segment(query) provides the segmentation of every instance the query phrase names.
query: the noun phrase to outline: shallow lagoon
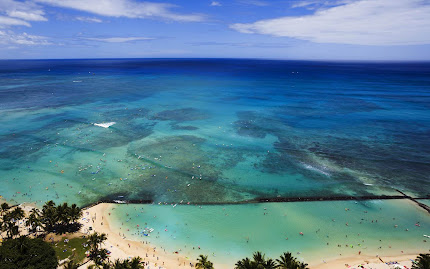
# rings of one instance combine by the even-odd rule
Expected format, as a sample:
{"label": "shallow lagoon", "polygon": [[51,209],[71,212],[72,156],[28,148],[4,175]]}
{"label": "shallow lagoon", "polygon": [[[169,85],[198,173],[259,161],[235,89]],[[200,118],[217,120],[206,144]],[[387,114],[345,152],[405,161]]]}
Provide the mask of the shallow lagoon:
{"label": "shallow lagoon", "polygon": [[[427,213],[407,200],[375,201],[362,202],[344,201],[324,202],[273,203],[261,204],[196,206],[198,205],[113,205],[110,227],[137,241],[147,241],[157,246],[162,246],[169,252],[179,251],[181,255],[186,256],[193,260],[200,254],[208,255],[214,263],[233,265],[239,257],[251,256],[253,251],[261,250],[271,257],[276,257],[284,251],[290,251],[301,259],[313,264],[321,263],[340,256],[356,255],[360,250],[363,255],[376,256],[397,255],[430,250],[430,241],[422,235],[430,232],[430,219]],[[148,236],[144,236],[146,226],[155,230]]]}

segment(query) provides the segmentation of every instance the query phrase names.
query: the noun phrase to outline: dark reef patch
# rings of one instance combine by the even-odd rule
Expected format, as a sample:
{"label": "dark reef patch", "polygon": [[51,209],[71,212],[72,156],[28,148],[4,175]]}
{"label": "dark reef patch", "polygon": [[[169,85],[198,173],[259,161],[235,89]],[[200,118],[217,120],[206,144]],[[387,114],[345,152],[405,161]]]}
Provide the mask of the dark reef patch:
{"label": "dark reef patch", "polygon": [[199,129],[198,127],[187,125],[188,126],[184,126],[176,124],[171,124],[171,128],[174,130],[183,130],[194,131]]}
{"label": "dark reef patch", "polygon": [[155,114],[151,119],[165,121],[169,121],[184,122],[189,121],[204,120],[209,118],[209,116],[206,112],[199,109],[191,108],[181,108],[183,109],[165,110],[163,111]]}
{"label": "dark reef patch", "polygon": [[133,145],[128,148],[129,155],[135,157],[135,165],[144,165],[147,169],[137,171],[133,170],[130,172],[132,177],[137,179],[134,184],[140,188],[155,194],[155,201],[177,202],[181,200],[195,202],[216,202],[244,200],[244,196],[249,195],[248,193],[244,192],[233,186],[221,182],[222,168],[217,167],[212,161],[215,156],[220,157],[217,151],[211,152],[203,150],[203,146],[206,140],[197,136],[187,135],[181,136],[170,136],[158,139],[146,145]]}
{"label": "dark reef patch", "polygon": [[104,121],[113,121],[117,122],[121,121],[125,119],[129,120],[143,118],[147,117],[149,113],[149,109],[143,108],[131,108],[131,109],[124,107],[126,108],[110,110],[102,113]]}
{"label": "dark reef patch", "polygon": [[257,138],[264,138],[268,134],[275,134],[282,128],[282,124],[273,117],[267,117],[266,115],[262,115],[254,111],[242,111],[237,113],[239,119],[233,123],[236,133],[242,136],[247,136]]}
{"label": "dark reef patch", "polygon": [[339,114],[343,114],[363,112],[370,112],[383,109],[382,107],[372,102],[357,98],[337,97],[328,100],[320,99],[316,100],[312,99],[308,100],[305,102],[297,102],[286,105],[279,107],[277,112],[283,115],[288,115],[296,117],[312,117],[327,116]]}
{"label": "dark reef patch", "polygon": [[[153,128],[156,123],[152,122],[148,122],[139,124],[132,122],[133,123],[125,122],[118,122],[118,123],[108,128],[104,128],[93,126],[89,126],[82,129],[83,133],[81,135],[81,143],[87,148],[95,150],[101,150],[107,147],[117,147],[126,145],[133,141],[139,140],[145,138],[153,133]],[[88,138],[85,140],[86,136]]]}

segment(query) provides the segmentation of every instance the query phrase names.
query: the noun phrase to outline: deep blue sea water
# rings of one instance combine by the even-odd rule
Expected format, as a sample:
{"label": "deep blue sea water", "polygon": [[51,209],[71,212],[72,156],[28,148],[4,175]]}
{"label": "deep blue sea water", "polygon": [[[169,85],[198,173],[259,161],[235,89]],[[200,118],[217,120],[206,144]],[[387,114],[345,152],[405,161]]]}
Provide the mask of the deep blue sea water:
{"label": "deep blue sea water", "polygon": [[[41,203],[51,199],[86,204],[103,199],[149,199],[159,202],[224,203],[263,197],[275,197],[396,194],[396,188],[415,196],[428,196],[430,187],[430,63],[365,63],[211,59],[103,59],[98,60],[40,60],[0,61],[0,196],[18,202],[31,201]],[[101,128],[93,123],[117,122],[109,128]]]}

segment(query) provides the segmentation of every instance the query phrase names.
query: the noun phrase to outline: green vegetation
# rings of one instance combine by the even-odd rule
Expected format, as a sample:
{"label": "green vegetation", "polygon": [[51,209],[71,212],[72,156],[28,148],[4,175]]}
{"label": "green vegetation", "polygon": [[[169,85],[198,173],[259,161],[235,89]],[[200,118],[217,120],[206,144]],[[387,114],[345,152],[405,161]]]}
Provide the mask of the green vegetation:
{"label": "green vegetation", "polygon": [[277,268],[286,269],[308,269],[307,264],[299,261],[289,252],[285,252],[279,257],[281,258],[275,260],[271,259],[266,259],[265,255],[260,252],[255,252],[253,255],[253,259],[246,258],[238,261],[235,265],[235,269],[273,269]]}
{"label": "green vegetation", "polygon": [[0,207],[0,213],[2,217],[6,211],[7,212],[10,208],[8,204],[6,203],[2,203]]}
{"label": "green vegetation", "polygon": [[79,268],[79,264],[74,261],[75,260],[71,260],[64,265],[64,269],[77,269]]}
{"label": "green vegetation", "polygon": [[85,259],[86,255],[85,253],[89,248],[88,246],[86,247],[88,240],[87,238],[80,237],[68,239],[67,237],[63,237],[60,241],[56,242],[53,246],[59,260],[63,260],[67,258],[69,258],[69,260],[73,260],[75,262],[81,262]]}
{"label": "green vegetation", "polygon": [[87,268],[92,269],[138,269],[142,269],[144,268],[140,257],[134,257],[132,260],[128,259],[122,260],[118,259],[113,262],[105,262],[99,265],[93,264],[95,265],[91,265]]}
{"label": "green vegetation", "polygon": [[107,239],[106,234],[102,233],[103,234],[99,234],[96,232],[91,235],[90,235],[88,239],[88,243],[90,247],[90,252],[89,259],[93,261],[96,265],[100,265],[100,266],[104,264],[108,257],[108,251],[105,249],[101,248],[101,244]]}
{"label": "green vegetation", "polygon": [[0,268],[17,269],[53,269],[57,268],[58,260],[54,249],[46,242],[39,238],[29,238],[25,236],[22,236],[15,239],[9,239],[3,242],[0,248]]}
{"label": "green vegetation", "polygon": [[264,254],[260,252],[255,252],[253,255],[253,261],[248,258],[247,258],[240,260],[235,264],[235,268],[238,269],[267,269],[274,269],[278,267],[273,259],[266,259]]}
{"label": "green vegetation", "polygon": [[66,232],[75,232],[79,230],[82,225],[77,221],[82,215],[81,209],[74,204],[73,203],[70,207],[66,202],[61,205],[55,206],[55,203],[51,200],[44,205],[42,211],[38,212],[39,218],[35,213],[35,218],[39,221],[33,224],[29,223],[29,225],[36,230],[40,225],[46,233],[52,232],[62,234]]}
{"label": "green vegetation", "polygon": [[[75,203],[70,206],[66,203],[56,206],[53,201],[49,201],[44,205],[42,210],[36,209],[37,208],[32,209],[25,223],[31,233],[37,234],[38,232],[43,231],[46,233],[54,232],[58,234],[62,234],[68,232],[75,232],[80,229],[81,225],[78,221],[82,214],[81,210]],[[15,207],[12,211],[8,204],[4,203],[0,207],[0,211],[2,219],[1,223],[1,230],[7,232],[7,237],[12,238],[19,234],[18,222],[24,218],[24,211],[19,207]]]}
{"label": "green vegetation", "polygon": [[[48,201],[41,211],[35,208],[30,211],[28,216],[25,220],[25,224],[29,229],[29,235],[15,238],[20,234],[19,222],[26,217],[21,207],[17,206],[11,207],[6,203],[0,204],[0,227],[2,232],[6,232],[6,239],[1,246],[2,250],[0,268],[55,268],[58,259],[62,260],[66,258],[73,259],[74,262],[82,262],[85,258],[85,253],[86,249],[83,245],[87,244],[88,239],[82,238],[63,239],[55,244],[43,241],[43,238],[50,232],[62,233],[67,232],[75,232],[79,230],[81,225],[77,221],[82,214],[81,209],[74,204],[70,206],[66,203],[56,206],[53,201]],[[55,258],[55,263],[53,267],[51,265],[51,260],[47,256],[50,252]],[[36,257],[46,257],[46,263],[41,262]],[[39,248],[33,242],[43,242]],[[36,240],[29,237],[30,236],[42,238]],[[10,267],[13,265],[20,265],[17,267]],[[44,233],[38,235],[39,231]],[[37,261],[37,265],[32,263]],[[35,257],[32,257],[33,252]]]}
{"label": "green vegetation", "polygon": [[[1,227],[1,231],[6,231],[7,235],[7,238],[10,239],[18,235],[19,235],[19,228],[18,224],[20,220],[24,218],[24,211],[19,207],[15,207],[12,211],[8,211],[2,212],[2,222],[0,223]],[[2,205],[2,209],[7,207]]]}
{"label": "green vegetation", "polygon": [[143,268],[143,265],[141,263],[141,259],[140,257],[136,257],[130,260],[129,259],[123,260],[116,260],[112,263],[107,264],[106,263],[104,268],[115,269],[139,269]]}
{"label": "green vegetation", "polygon": [[195,266],[198,269],[213,269],[213,263],[208,260],[208,256],[201,255],[200,254],[198,259],[197,257],[197,262]]}
{"label": "green vegetation", "polygon": [[292,255],[290,252],[284,252],[280,257],[280,259],[276,259],[277,265],[278,263],[277,268],[286,269],[306,269],[308,264],[297,261],[298,260],[294,257]]}
{"label": "green vegetation", "polygon": [[[284,252],[280,257],[280,258],[275,260],[270,258],[266,258],[262,252],[256,251],[253,255],[252,259],[247,257],[236,262],[234,269],[288,269],[308,269],[308,264],[299,261],[289,252]],[[214,269],[213,263],[208,260],[208,256],[198,255],[197,262],[195,266],[198,269]]]}
{"label": "green vegetation", "polygon": [[87,268],[93,269],[97,268],[106,269],[139,269],[143,268],[142,261],[140,257],[135,257],[131,259],[127,259],[123,260],[118,259],[113,262],[107,262],[108,252],[106,249],[101,248],[101,244],[107,239],[105,234],[99,234],[96,232],[90,235],[88,239],[88,243],[90,248],[90,252],[89,259],[95,263]]}
{"label": "green vegetation", "polygon": [[416,259],[413,264],[412,269],[430,269],[430,254],[420,254]]}

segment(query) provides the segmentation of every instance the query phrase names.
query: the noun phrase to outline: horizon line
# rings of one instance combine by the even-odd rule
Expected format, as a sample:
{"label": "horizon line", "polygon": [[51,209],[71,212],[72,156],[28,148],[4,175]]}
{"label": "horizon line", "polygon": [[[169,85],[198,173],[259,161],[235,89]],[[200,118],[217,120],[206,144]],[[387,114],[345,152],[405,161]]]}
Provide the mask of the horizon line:
{"label": "horizon line", "polygon": [[115,58],[109,57],[102,57],[98,58],[16,58],[0,59],[0,61],[36,61],[59,60],[248,60],[271,61],[296,61],[319,62],[345,62],[368,63],[430,63],[430,60],[400,60],[396,59],[390,60],[376,60],[366,59],[362,60],[352,59],[290,59],[264,58],[232,57],[146,57],[148,58],[140,57],[119,57]]}

